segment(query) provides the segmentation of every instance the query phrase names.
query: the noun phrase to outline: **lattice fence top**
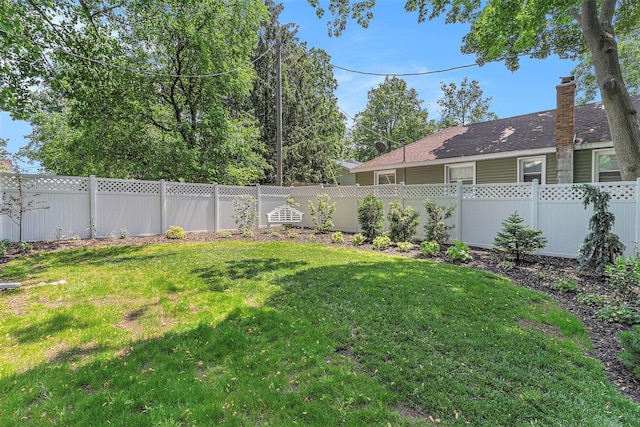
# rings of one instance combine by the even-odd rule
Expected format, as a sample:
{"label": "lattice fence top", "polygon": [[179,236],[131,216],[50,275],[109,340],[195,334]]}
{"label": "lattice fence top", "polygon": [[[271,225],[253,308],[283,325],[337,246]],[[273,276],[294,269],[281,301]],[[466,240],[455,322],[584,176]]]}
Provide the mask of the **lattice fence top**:
{"label": "lattice fence top", "polygon": [[436,184],[434,185],[412,185],[404,187],[404,197],[408,198],[427,199],[447,197],[455,197],[457,194],[457,188],[456,184]]}
{"label": "lattice fence top", "polygon": [[468,199],[530,199],[532,196],[531,184],[498,184],[494,185],[483,185],[463,186],[463,198]]}
{"label": "lattice fence top", "polygon": [[221,196],[232,196],[236,197],[239,196],[248,195],[254,197],[257,195],[256,187],[242,186],[218,186],[218,194]]}
{"label": "lattice fence top", "polygon": [[[579,185],[573,185],[569,184],[561,186],[541,186],[539,190],[539,201],[582,201],[583,191]],[[616,200],[635,201],[636,195],[636,187],[635,183],[603,183],[599,184],[589,184],[598,187],[603,191],[610,194],[612,200]]]}
{"label": "lattice fence top", "polygon": [[308,196],[314,197],[320,194],[324,194],[326,189],[318,186],[306,186],[302,187],[295,187],[291,189],[291,195],[294,197],[310,197]]}
{"label": "lattice fence top", "polygon": [[212,197],[214,193],[214,185],[208,184],[179,183],[167,183],[165,189],[167,195],[183,196],[198,197]]}
{"label": "lattice fence top", "polygon": [[260,186],[260,191],[261,195],[272,196],[282,196],[284,197],[290,195],[292,191],[291,187],[285,187],[265,186]]}
{"label": "lattice fence top", "polygon": [[23,175],[19,178],[16,174],[3,174],[0,178],[3,189],[17,190],[20,184],[18,179],[21,179],[23,188],[29,191],[55,191],[78,192],[87,192],[89,189],[89,178],[83,177],[44,176],[42,175]]}
{"label": "lattice fence top", "polygon": [[97,179],[97,193],[137,194],[140,195],[160,195],[160,183],[156,181],[126,180],[108,179]]}

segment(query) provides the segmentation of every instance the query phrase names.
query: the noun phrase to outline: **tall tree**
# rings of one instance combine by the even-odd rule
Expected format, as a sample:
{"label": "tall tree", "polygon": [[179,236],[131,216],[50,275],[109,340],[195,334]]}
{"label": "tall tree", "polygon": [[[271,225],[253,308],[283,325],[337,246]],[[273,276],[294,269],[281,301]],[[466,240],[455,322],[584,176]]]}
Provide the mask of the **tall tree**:
{"label": "tall tree", "polygon": [[365,162],[379,155],[375,147],[376,142],[381,141],[387,145],[387,151],[391,151],[401,146],[402,140],[409,143],[428,135],[434,131],[435,127],[434,121],[428,119],[428,111],[422,107],[423,102],[414,88],[408,88],[406,81],[397,77],[386,77],[383,83],[368,92],[368,101],[365,110],[355,115],[353,134],[352,134],[356,160]]}
{"label": "tall tree", "polygon": [[441,81],[441,88],[444,96],[437,101],[438,105],[442,108],[441,113],[441,119],[438,125],[440,129],[455,126],[464,126],[473,123],[497,119],[497,115],[489,111],[491,98],[492,97],[482,98],[483,92],[477,80],[473,80],[469,83],[466,76],[460,84],[459,89],[455,83],[446,84]]}
{"label": "tall tree", "polygon": [[297,27],[293,24],[281,24],[278,19],[284,7],[271,0],[266,0],[266,4],[270,12],[270,18],[264,21],[257,52],[269,51],[271,53],[256,59],[255,66],[257,75],[251,94],[249,107],[257,119],[260,132],[260,139],[266,147],[266,156],[270,166],[264,179],[265,182],[272,183],[276,181],[276,71],[276,45],[279,40],[282,48],[283,120],[283,183],[290,184],[301,182],[332,182],[332,171],[336,171],[336,160],[340,158],[344,146],[342,138],[345,128],[343,115],[338,111],[337,100],[334,94],[337,84],[329,64],[330,58],[324,50],[310,49],[297,38]]}
{"label": "tall tree", "polygon": [[[465,1],[454,0],[405,0],[405,10],[412,12],[417,12],[419,23],[444,15],[446,23],[471,23],[470,32],[463,37],[462,53],[476,53],[478,63],[482,65],[488,61],[504,60],[510,70],[518,69],[520,55],[527,54],[535,58],[545,58],[554,53],[564,58],[569,57],[574,58],[587,51],[593,61],[597,83],[605,108],[623,180],[634,180],[640,176],[640,123],[621,72],[616,34],[629,32],[636,28],[640,19],[640,9],[637,5],[637,0],[552,0],[523,2],[511,0]],[[375,0],[329,0],[329,9],[334,17],[330,28],[337,36],[345,27],[348,19],[354,19],[363,26],[367,25],[373,15],[371,10],[375,4]],[[317,10],[319,17],[325,13],[318,0],[308,0]]]}
{"label": "tall tree", "polygon": [[[257,41],[256,31],[267,11],[259,0],[238,2],[223,0],[138,0],[122,2],[13,1],[9,0],[0,14],[3,23],[11,22],[11,38],[0,41],[3,50],[20,44],[27,53],[10,57],[3,65],[17,80],[22,75],[34,77],[42,89],[36,103],[30,87],[19,86],[3,92],[3,108],[15,105],[12,112],[28,116],[35,128],[30,146],[31,156],[52,172],[64,174],[94,174],[108,177],[181,180],[201,182],[241,183],[258,182],[266,165],[261,155],[261,146],[257,143],[253,118],[233,110],[230,106],[235,100],[247,96],[253,74],[250,60]],[[20,29],[30,29],[17,34],[12,31]],[[40,56],[32,56],[28,52],[39,52]],[[12,98],[27,101],[12,103]],[[26,59],[34,60],[35,64],[27,64]]]}

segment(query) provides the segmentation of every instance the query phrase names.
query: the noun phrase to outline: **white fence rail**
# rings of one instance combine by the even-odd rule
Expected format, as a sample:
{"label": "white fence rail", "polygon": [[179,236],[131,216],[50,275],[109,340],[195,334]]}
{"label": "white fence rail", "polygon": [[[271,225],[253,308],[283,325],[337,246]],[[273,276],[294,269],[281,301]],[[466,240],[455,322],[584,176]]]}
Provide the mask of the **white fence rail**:
{"label": "white fence rail", "polygon": [[[584,208],[581,201],[582,192],[572,185],[502,184],[461,186],[454,184],[327,187],[303,187],[237,186],[109,179],[90,177],[72,177],[29,175],[0,174],[0,190],[5,204],[9,196],[18,196],[20,181],[27,199],[39,202],[39,206],[48,208],[25,212],[23,220],[23,240],[30,241],[77,237],[81,238],[117,236],[124,228],[130,236],[163,234],[171,225],[181,226],[188,232],[233,230],[237,228],[233,215],[233,199],[247,194],[257,200],[259,227],[266,226],[266,213],[285,203],[288,194],[299,204],[304,215],[303,227],[314,227],[308,206],[318,195],[327,194],[336,205],[334,218],[335,230],[357,233],[360,229],[357,219],[357,205],[367,195],[372,193],[384,203],[386,213],[390,201],[398,201],[417,210],[420,214],[418,238],[424,237],[424,225],[426,221],[425,200],[429,198],[442,205],[455,205],[454,215],[448,222],[454,226],[450,238],[463,241],[473,246],[490,247],[505,218],[516,210],[532,228],[541,229],[549,244],[539,253],[574,258],[587,232],[588,222],[593,213],[592,207]],[[640,238],[640,202],[639,181],[594,184],[611,195],[610,208],[616,219],[613,231],[620,236],[630,255]],[[0,217],[0,239],[18,240],[19,228],[7,215]]]}

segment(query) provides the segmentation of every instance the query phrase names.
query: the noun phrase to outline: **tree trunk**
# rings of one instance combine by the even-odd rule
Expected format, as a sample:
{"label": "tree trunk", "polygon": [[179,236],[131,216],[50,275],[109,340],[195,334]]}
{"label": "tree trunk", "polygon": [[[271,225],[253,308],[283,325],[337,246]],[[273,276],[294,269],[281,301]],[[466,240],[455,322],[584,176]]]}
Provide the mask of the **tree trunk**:
{"label": "tree trunk", "polygon": [[610,131],[621,173],[622,179],[628,181],[637,179],[640,175],[640,124],[637,113],[622,77],[615,35],[611,24],[615,10],[616,0],[603,0],[599,14],[596,0],[584,0],[581,6],[580,22],[582,31],[592,56],[596,77],[607,116]]}

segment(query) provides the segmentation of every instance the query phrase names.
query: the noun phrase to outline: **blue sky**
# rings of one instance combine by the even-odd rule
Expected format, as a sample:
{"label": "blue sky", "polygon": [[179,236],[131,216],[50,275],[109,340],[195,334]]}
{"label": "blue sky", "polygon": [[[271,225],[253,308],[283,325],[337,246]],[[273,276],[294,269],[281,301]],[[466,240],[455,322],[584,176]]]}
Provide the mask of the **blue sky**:
{"label": "blue sky", "polygon": [[[321,48],[328,52],[334,65],[357,70],[378,73],[409,73],[435,71],[475,63],[475,56],[460,54],[461,38],[467,31],[467,26],[446,24],[441,20],[418,24],[416,14],[404,12],[404,0],[378,0],[369,28],[363,29],[354,22],[349,22],[346,31],[339,37],[329,37],[326,23],[329,17],[318,19],[314,10],[306,0],[281,0],[285,8],[280,17],[280,23],[294,22],[299,26],[298,37],[310,47]],[[522,58],[520,70],[513,72],[507,70],[503,63],[491,63],[481,67],[474,67],[423,76],[403,77],[411,87],[416,89],[429,112],[431,118],[439,118],[437,101],[442,95],[439,82],[459,84],[464,77],[478,81],[485,95],[492,98],[491,109],[501,118],[555,108],[555,87],[560,81],[560,77],[570,75],[576,63],[552,57],[544,60]],[[336,69],[334,73],[339,85],[337,93],[339,107],[351,116],[363,110],[367,102],[367,92],[384,81],[384,77],[361,75]],[[13,152],[28,142],[24,138],[30,131],[28,124],[23,122],[12,122],[7,113],[0,113],[0,137],[9,140],[8,151]],[[327,0],[320,0],[326,6]]]}

